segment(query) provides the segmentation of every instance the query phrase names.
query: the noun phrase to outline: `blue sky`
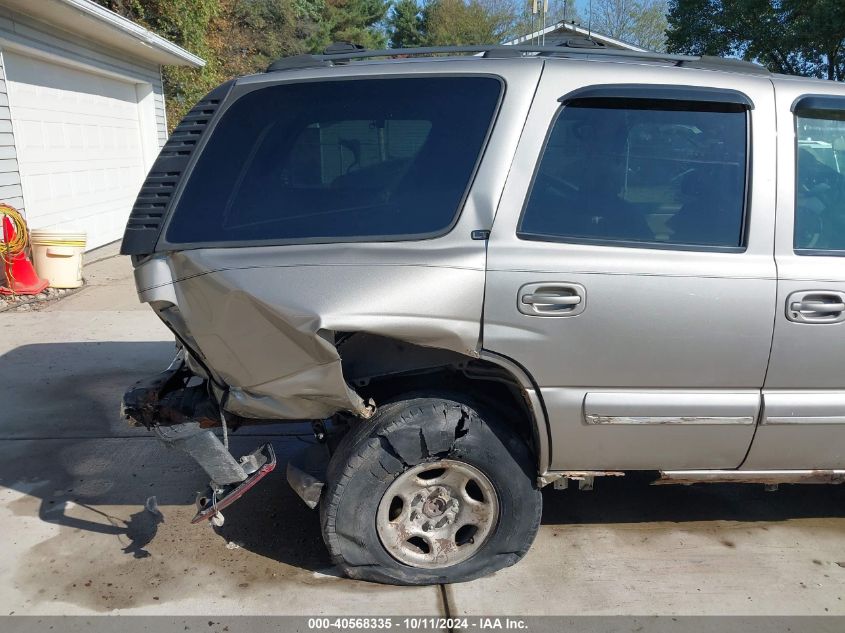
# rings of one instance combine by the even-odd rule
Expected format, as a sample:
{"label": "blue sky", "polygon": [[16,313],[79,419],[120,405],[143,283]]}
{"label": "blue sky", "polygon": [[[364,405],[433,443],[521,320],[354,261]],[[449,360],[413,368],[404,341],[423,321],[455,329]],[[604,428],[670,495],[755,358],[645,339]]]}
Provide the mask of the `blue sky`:
{"label": "blue sky", "polygon": [[[582,16],[584,21],[586,22],[588,16],[589,10],[589,0],[576,0],[575,4],[579,12]],[[556,0],[551,0],[552,3]]]}

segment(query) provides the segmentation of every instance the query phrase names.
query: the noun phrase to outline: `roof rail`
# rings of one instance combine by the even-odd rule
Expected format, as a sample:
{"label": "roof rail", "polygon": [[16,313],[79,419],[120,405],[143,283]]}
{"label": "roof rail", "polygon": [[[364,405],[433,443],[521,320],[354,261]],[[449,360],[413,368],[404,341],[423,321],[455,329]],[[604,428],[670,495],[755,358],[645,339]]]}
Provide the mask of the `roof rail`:
{"label": "roof rail", "polygon": [[313,67],[325,67],[356,60],[382,57],[387,58],[446,55],[480,55],[487,58],[507,58],[523,56],[564,57],[592,57],[629,58],[668,62],[685,67],[732,71],[759,74],[769,74],[768,70],[758,64],[742,60],[703,56],[701,57],[642,51],[635,51],[604,48],[588,48],[563,44],[555,46],[511,45],[485,45],[401,48],[376,50],[367,50],[346,42],[340,42],[331,45],[323,54],[307,54],[282,58],[271,64],[265,72],[272,72]]}
{"label": "roof rail", "polygon": [[765,75],[771,75],[770,71],[763,66],[754,62],[732,58],[724,58],[712,56],[703,56],[693,59],[696,61],[685,62],[680,65],[688,67],[718,69],[719,70],[742,72]]}

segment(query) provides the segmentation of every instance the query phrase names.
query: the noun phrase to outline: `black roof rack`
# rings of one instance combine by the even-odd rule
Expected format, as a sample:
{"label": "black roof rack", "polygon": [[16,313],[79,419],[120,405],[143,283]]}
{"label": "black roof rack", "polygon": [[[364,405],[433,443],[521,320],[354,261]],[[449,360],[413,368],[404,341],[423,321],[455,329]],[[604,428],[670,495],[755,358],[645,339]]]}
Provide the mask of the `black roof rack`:
{"label": "black roof rack", "polygon": [[368,50],[347,42],[339,42],[331,45],[321,54],[307,54],[281,58],[270,65],[265,72],[272,72],[305,68],[334,66],[355,60],[375,58],[400,58],[443,55],[480,55],[487,58],[506,58],[526,56],[561,57],[575,57],[606,56],[612,58],[628,58],[666,62],[685,67],[769,75],[769,71],[756,63],[741,60],[704,56],[700,57],[651,52],[571,45],[567,43],[555,46],[509,45],[421,47],[374,50]]}

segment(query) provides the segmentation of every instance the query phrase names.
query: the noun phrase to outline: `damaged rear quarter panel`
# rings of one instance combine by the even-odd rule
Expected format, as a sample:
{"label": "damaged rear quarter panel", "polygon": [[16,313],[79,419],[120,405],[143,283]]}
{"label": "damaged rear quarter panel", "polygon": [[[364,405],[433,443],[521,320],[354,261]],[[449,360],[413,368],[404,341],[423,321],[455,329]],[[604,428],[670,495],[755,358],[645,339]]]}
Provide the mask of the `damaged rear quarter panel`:
{"label": "damaged rear quarter panel", "polygon": [[472,356],[478,356],[484,285],[485,242],[468,240],[459,248],[415,248],[400,244],[354,245],[354,255],[348,245],[296,246],[190,250],[167,255],[166,265],[175,281],[171,290],[193,340],[212,369],[230,388],[226,409],[243,416],[290,419],[323,418],[341,409],[361,413],[365,403],[346,383],[333,341],[335,332],[365,332]]}
{"label": "damaged rear quarter panel", "polygon": [[[172,304],[179,314],[169,322],[183,340],[192,343],[212,372],[230,388],[225,408],[244,417],[288,419],[321,419],[341,410],[364,413],[366,404],[346,383],[334,341],[335,332],[363,332],[474,357],[480,353],[487,241],[470,239],[473,230],[491,231],[495,213],[543,66],[543,60],[475,59],[435,60],[412,64],[414,74],[475,74],[489,71],[505,80],[505,93],[484,152],[454,227],[442,237],[409,241],[239,246],[179,250],[159,253],[137,266],[135,274],[140,300],[162,308]],[[374,64],[372,68],[348,66],[256,76],[241,80],[256,85],[288,80],[408,74],[410,65]]]}

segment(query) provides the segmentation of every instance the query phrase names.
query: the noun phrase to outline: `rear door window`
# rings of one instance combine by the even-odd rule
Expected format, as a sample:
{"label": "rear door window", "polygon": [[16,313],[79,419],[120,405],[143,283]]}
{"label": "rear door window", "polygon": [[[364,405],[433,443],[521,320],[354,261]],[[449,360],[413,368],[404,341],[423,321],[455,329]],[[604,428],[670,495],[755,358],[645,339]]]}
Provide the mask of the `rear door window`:
{"label": "rear door window", "polygon": [[611,244],[629,246],[644,245],[691,249],[742,249],[744,239],[748,153],[748,115],[744,105],[732,104],[608,98],[575,101],[565,106],[559,113],[544,150],[517,233],[524,239]]}
{"label": "rear door window", "polygon": [[421,78],[368,79],[276,85],[245,94],[226,111],[201,154],[179,200],[166,234],[169,244],[270,241],[344,241],[362,239],[408,239],[434,236],[446,232],[456,219],[492,125],[502,90],[501,80],[491,77],[429,77]]}
{"label": "rear door window", "polygon": [[796,194],[794,243],[795,252],[800,255],[845,255],[845,98],[827,97],[809,97],[800,101],[796,110],[797,152]]}

